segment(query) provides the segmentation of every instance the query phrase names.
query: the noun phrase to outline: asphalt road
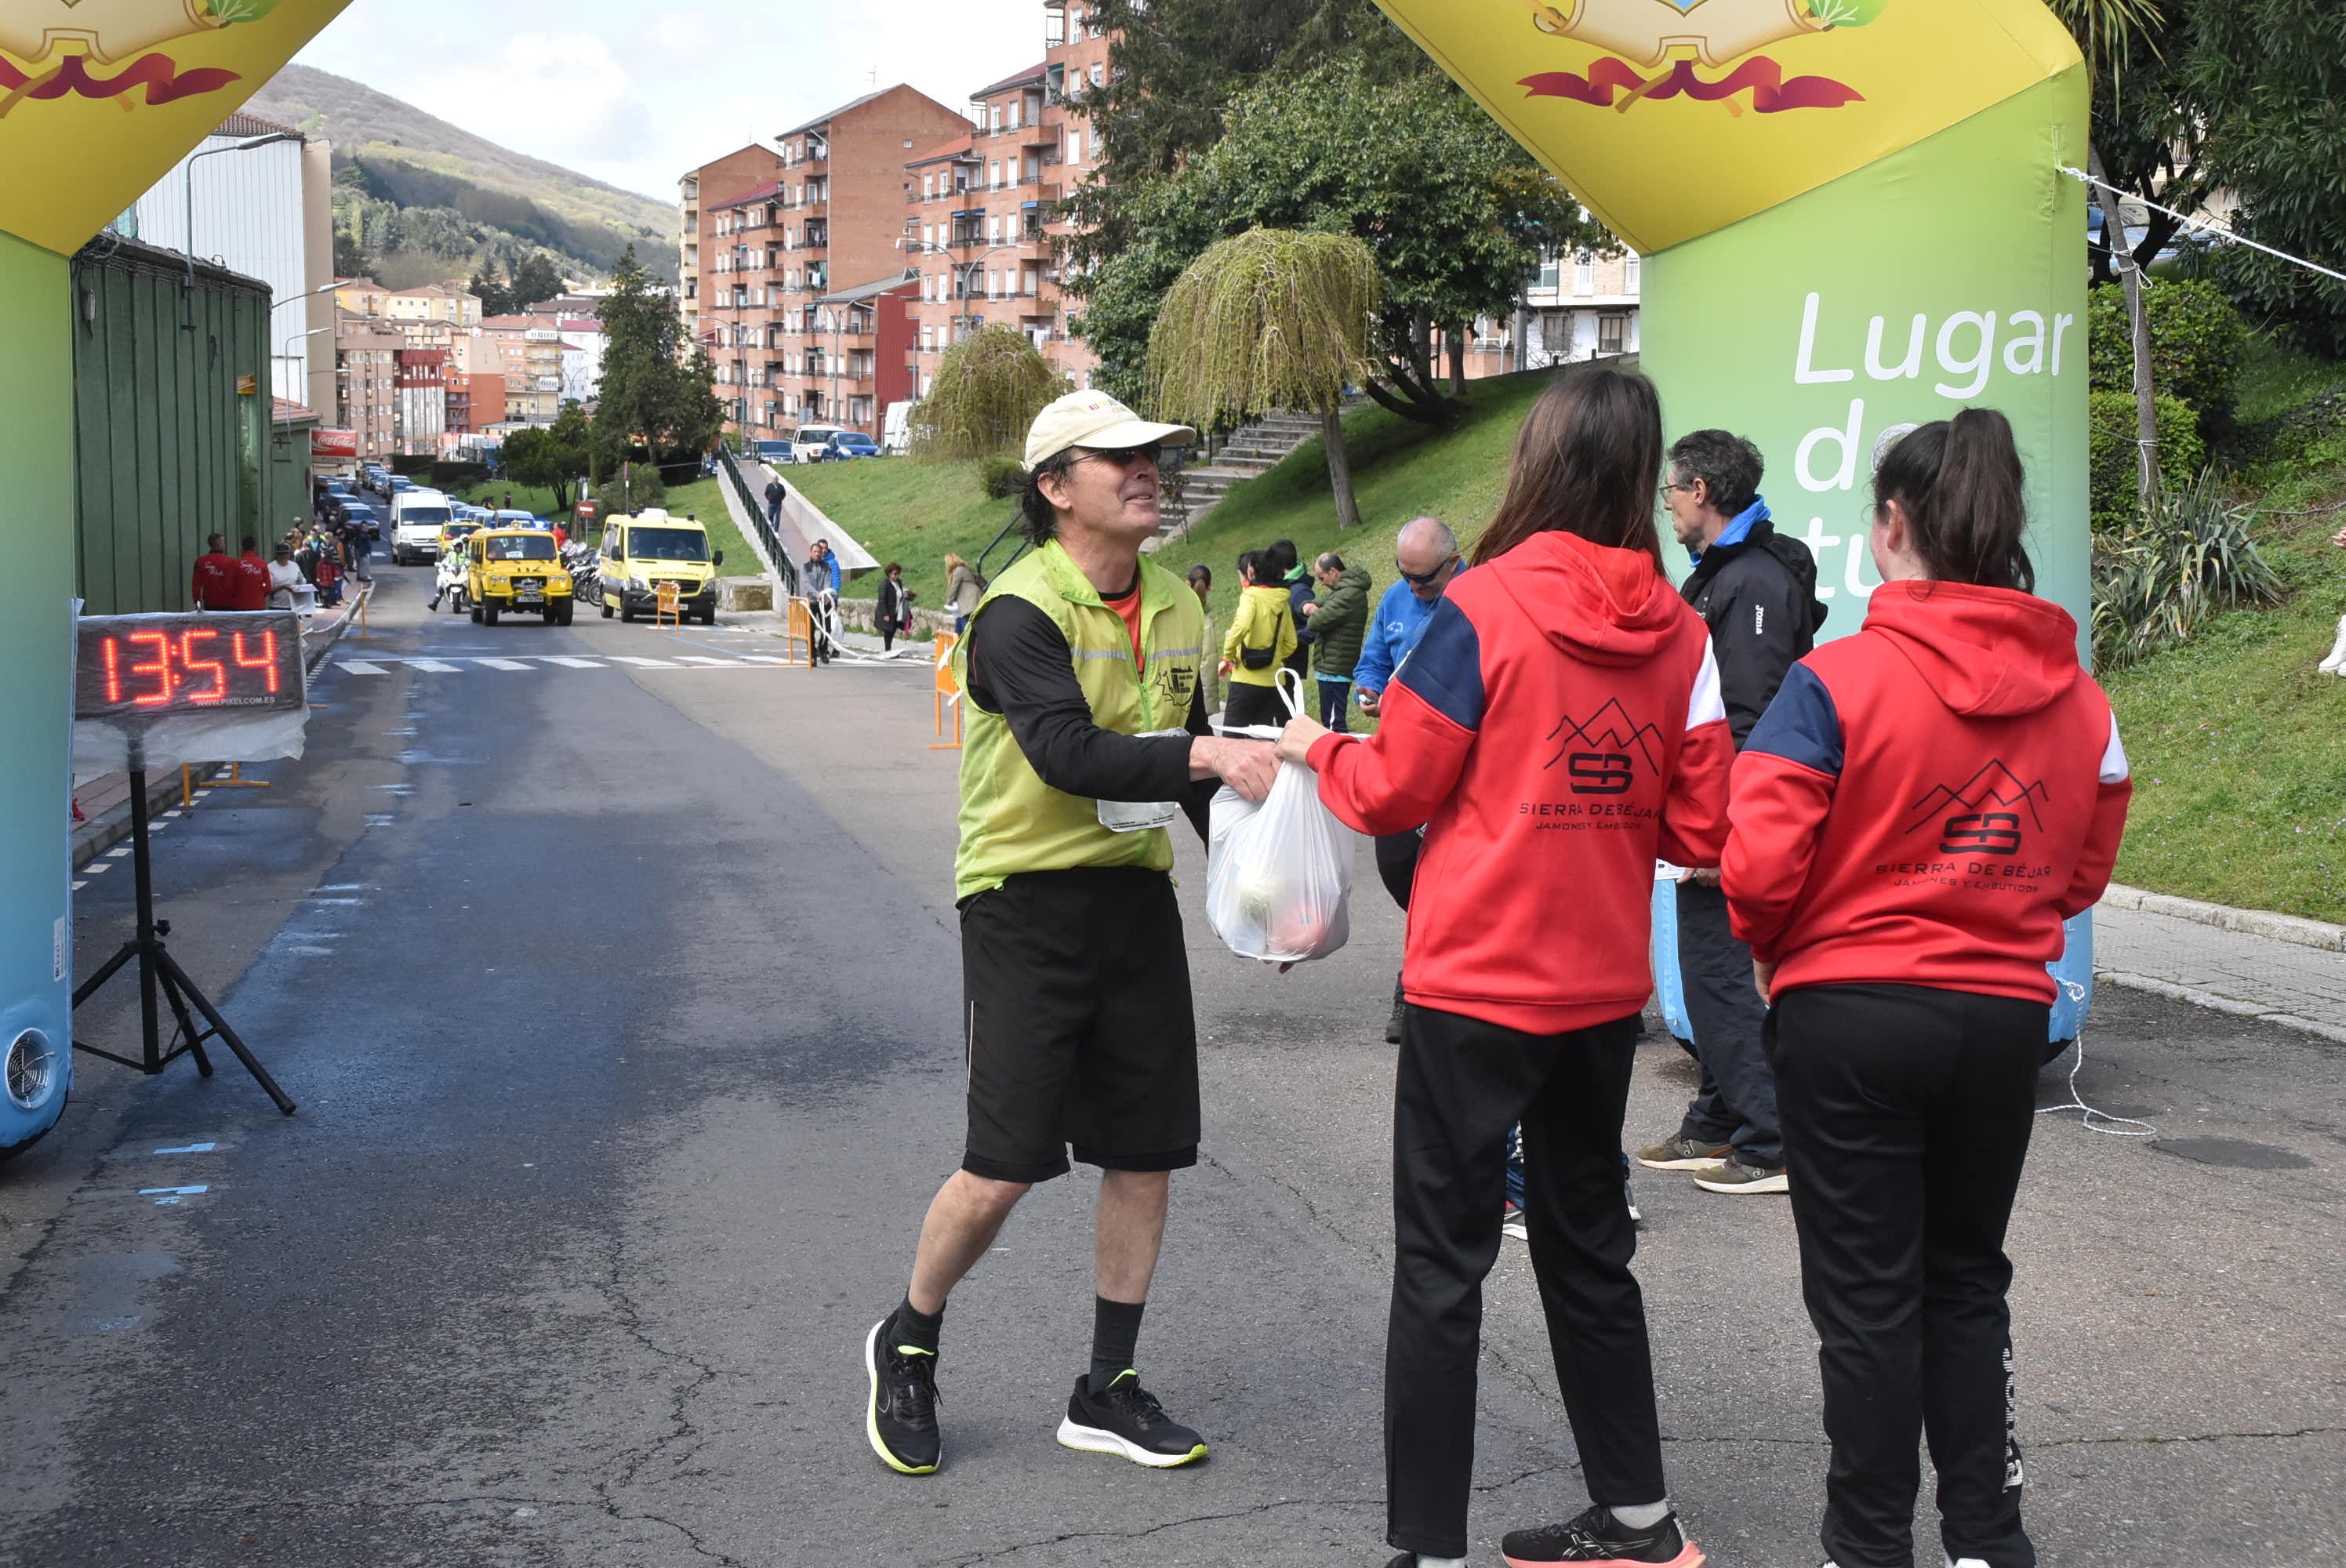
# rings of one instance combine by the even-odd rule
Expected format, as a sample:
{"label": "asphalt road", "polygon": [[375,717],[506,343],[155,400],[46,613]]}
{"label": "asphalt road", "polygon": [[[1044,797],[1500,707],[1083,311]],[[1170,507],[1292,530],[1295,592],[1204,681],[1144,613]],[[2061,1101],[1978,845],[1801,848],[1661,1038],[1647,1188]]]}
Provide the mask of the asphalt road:
{"label": "asphalt road", "polygon": [[[1204,1041],[1207,1159],[1181,1178],[1140,1361],[1152,1387],[1215,1445],[1208,1465],[1164,1474],[1056,1448],[1051,1435],[1088,1340],[1090,1183],[1081,1176],[1037,1190],[951,1307],[941,1373],[948,1466],[926,1481],[885,1473],[862,1443],[861,1336],[900,1292],[922,1209],[960,1151],[958,969],[949,886],[954,757],[932,750],[930,697],[919,669],[748,666],[746,632],[469,623],[423,613],[426,572],[385,568],[373,642],[346,641],[319,681],[307,759],[259,770],[272,789],[214,793],[157,838],[158,884],[178,952],[302,1104],[284,1119],[226,1057],[209,1082],[183,1064],[154,1081],[83,1057],[64,1125],[0,1175],[0,1563],[327,1568],[346,1564],[1256,1564],[1382,1563],[1379,1384],[1388,1254],[1385,1013],[1400,928],[1364,864],[1351,948],[1281,979],[1221,952],[1204,925],[1198,847],[1180,850]],[[2031,1460],[2030,1524],[2050,1563],[2296,1565],[2346,1559],[2339,1225],[2346,1055],[2301,1035],[2126,993],[2099,998],[2079,1084],[2089,1102],[2157,1124],[2157,1140],[2103,1136],[2065,1113],[2042,1119],[2014,1231],[2021,1432]],[[1642,1254],[1675,1500],[1715,1564],[1812,1568],[1824,1448],[1786,1207],[1644,1175]],[[1522,1248],[1510,1243],[1489,1292],[1474,1536],[1486,1564],[1503,1530],[1584,1506]],[[1682,1054],[1658,1038],[1642,1048],[1631,1136],[1667,1132],[1691,1082]],[[92,878],[76,901],[76,961],[86,974],[128,929],[128,866]],[[129,987],[84,1010],[89,1038],[128,1042]]]}

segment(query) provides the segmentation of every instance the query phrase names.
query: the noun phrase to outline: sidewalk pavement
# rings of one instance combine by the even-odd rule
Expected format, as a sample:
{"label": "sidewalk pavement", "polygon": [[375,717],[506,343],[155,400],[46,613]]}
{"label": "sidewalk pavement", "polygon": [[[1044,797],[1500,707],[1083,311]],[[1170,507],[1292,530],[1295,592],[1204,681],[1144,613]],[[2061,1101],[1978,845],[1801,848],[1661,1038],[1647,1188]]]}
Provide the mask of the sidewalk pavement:
{"label": "sidewalk pavement", "polygon": [[[128,774],[111,772],[76,785],[71,793],[84,818],[69,822],[71,868],[77,872],[112,847],[127,840],[131,835],[130,787]],[[305,660],[311,672],[351,626],[358,614],[360,596],[353,593],[332,609],[315,613],[302,627]],[[188,803],[180,770],[176,766],[148,776],[148,809],[155,815]],[[223,770],[219,763],[194,764],[185,785],[192,795]]]}
{"label": "sidewalk pavement", "polygon": [[2346,927],[2162,896],[2116,885],[2095,912],[2096,981],[2147,991],[2233,1014],[2259,1018],[2346,1044]]}

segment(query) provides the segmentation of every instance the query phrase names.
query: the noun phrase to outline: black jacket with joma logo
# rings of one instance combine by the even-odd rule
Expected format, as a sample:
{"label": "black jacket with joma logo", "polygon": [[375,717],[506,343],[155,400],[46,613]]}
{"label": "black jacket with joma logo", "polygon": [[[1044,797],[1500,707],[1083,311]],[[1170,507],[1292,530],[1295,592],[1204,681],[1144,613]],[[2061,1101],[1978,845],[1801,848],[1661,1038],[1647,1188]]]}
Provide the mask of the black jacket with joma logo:
{"label": "black jacket with joma logo", "polygon": [[1687,601],[1709,626],[1729,721],[1739,752],[1792,665],[1810,651],[1828,610],[1814,596],[1816,567],[1813,555],[1799,541],[1776,535],[1770,521],[1756,520],[1741,542],[1708,547],[1681,590]]}

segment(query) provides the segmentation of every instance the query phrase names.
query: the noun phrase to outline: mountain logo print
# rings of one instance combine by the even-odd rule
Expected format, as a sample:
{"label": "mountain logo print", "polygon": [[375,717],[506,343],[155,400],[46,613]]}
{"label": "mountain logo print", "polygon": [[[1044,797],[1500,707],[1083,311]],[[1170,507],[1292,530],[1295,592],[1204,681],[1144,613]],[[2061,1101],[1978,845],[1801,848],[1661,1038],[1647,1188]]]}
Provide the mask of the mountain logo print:
{"label": "mountain logo print", "polygon": [[1617,795],[1626,793],[1634,782],[1637,759],[1641,757],[1649,769],[1659,773],[1666,740],[1657,726],[1637,723],[1617,698],[1611,698],[1586,721],[1575,720],[1568,713],[1545,738],[1556,744],[1556,751],[1544,766],[1544,771],[1565,764],[1572,793],[1578,795]]}
{"label": "mountain logo print", "polygon": [[1912,833],[1938,821],[1942,853],[2007,855],[2018,852],[2024,840],[2024,812],[2026,827],[2041,831],[2043,826],[2038,806],[2050,799],[2043,781],[2024,781],[1999,759],[1990,759],[1959,788],[1938,785],[1908,809],[1912,819],[1903,831]]}

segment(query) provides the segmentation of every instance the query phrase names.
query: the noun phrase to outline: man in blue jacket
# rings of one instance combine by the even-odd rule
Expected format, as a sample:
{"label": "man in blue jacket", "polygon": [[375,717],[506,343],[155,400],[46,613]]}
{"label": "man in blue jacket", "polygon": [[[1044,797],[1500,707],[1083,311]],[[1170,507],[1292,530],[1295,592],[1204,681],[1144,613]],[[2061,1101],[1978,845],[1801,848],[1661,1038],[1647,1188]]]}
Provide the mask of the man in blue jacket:
{"label": "man in blue jacket", "polygon": [[[1447,524],[1431,516],[1415,518],[1402,528],[1396,543],[1397,581],[1382,595],[1371,619],[1352,675],[1359,705],[1364,715],[1377,715],[1383,689],[1419,642],[1437,604],[1464,565],[1456,540]],[[1377,838],[1374,848],[1379,874],[1395,901],[1406,911],[1423,837],[1418,830]],[[1400,1042],[1402,1003],[1398,974],[1392,1012],[1387,1032],[1388,1044]]]}

